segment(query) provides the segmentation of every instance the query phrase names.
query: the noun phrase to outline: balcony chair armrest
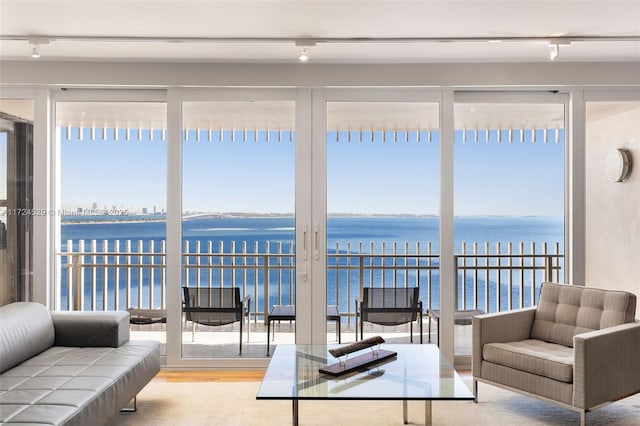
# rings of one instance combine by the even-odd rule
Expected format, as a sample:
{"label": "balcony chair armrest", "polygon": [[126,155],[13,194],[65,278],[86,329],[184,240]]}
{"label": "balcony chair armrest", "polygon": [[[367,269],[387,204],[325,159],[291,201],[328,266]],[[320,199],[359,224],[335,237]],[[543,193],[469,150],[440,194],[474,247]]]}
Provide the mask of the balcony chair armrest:
{"label": "balcony chair armrest", "polygon": [[488,343],[499,343],[524,340],[529,339],[536,309],[535,307],[531,307],[502,313],[496,313],[473,316],[472,323],[473,334],[472,343],[473,350],[472,355],[472,371],[474,377],[481,377],[481,366],[483,346]]}
{"label": "balcony chair armrest", "polygon": [[640,392],[640,340],[640,321],[634,322],[576,335],[573,339],[574,345],[574,398],[573,405],[583,409],[589,409],[608,401],[614,401],[632,394]]}
{"label": "balcony chair armrest", "polygon": [[358,296],[356,297],[355,298],[355,303],[356,313],[357,313],[361,312],[362,304],[363,304],[363,300]]}

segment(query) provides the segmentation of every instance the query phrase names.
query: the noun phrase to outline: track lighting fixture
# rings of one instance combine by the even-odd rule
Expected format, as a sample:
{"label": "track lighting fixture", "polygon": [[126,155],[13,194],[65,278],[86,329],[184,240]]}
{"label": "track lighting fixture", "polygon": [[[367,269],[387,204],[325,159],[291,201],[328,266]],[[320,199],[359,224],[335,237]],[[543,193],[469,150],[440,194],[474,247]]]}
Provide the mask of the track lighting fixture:
{"label": "track lighting fixture", "polygon": [[553,61],[559,56],[559,45],[557,44],[549,44],[550,51],[549,54],[550,60]]}
{"label": "track lighting fixture", "polygon": [[39,48],[38,44],[33,44],[32,53],[31,51],[30,57],[34,59],[40,58],[40,55]]}
{"label": "track lighting fixture", "polygon": [[554,61],[559,56],[560,50],[560,45],[567,46],[570,44],[570,41],[564,40],[559,40],[553,39],[549,41],[549,57],[551,61]]}
{"label": "track lighting fixture", "polygon": [[45,37],[32,37],[27,40],[32,47],[32,50],[30,54],[30,57],[34,59],[40,58],[40,53],[39,49],[40,45],[45,45],[49,44],[50,40],[49,38]]}
{"label": "track lighting fixture", "polygon": [[296,46],[297,46],[302,48],[301,52],[298,58],[301,62],[305,62],[309,59],[308,54],[309,49],[315,46],[316,42],[315,41],[307,40],[299,40],[295,42]]}

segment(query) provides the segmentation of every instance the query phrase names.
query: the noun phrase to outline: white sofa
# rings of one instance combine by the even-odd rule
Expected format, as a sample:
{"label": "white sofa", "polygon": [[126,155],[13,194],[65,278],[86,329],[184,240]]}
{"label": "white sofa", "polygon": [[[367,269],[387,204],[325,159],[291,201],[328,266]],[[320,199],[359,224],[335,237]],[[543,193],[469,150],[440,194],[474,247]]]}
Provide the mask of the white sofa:
{"label": "white sofa", "polygon": [[104,425],[134,398],[137,394],[160,370],[160,354],[158,341],[129,341],[129,314],[125,312],[51,312],[42,304],[27,302],[19,302],[0,307],[0,425],[54,425]]}

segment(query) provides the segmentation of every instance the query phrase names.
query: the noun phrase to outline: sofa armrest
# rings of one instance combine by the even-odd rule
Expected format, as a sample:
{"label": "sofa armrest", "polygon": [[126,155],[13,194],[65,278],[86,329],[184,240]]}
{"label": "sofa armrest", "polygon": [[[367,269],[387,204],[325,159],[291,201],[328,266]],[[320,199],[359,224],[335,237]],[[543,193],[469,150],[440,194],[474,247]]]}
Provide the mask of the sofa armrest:
{"label": "sofa armrest", "polygon": [[129,341],[129,313],[125,311],[105,311],[95,312],[73,311],[59,311],[51,313],[55,334],[54,346],[81,347],[118,347]]}
{"label": "sofa armrest", "polygon": [[530,338],[531,329],[536,308],[532,307],[502,313],[486,314],[473,317],[472,322],[473,335],[472,340],[473,353],[472,354],[472,372],[474,377],[481,377],[481,366],[483,346],[488,343],[498,343],[525,340]]}
{"label": "sofa armrest", "polygon": [[617,400],[635,393],[640,392],[640,330],[640,322],[635,322],[584,333],[574,336],[574,398],[573,405],[583,409],[589,409],[606,402]]}

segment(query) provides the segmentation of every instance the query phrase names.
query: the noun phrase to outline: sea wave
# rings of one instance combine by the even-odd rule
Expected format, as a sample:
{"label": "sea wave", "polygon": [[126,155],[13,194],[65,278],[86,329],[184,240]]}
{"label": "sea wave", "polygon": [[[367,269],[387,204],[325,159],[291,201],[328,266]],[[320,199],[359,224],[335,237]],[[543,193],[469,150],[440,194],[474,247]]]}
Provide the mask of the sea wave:
{"label": "sea wave", "polygon": [[274,228],[269,228],[266,230],[271,231],[295,231],[295,227],[278,227]]}

